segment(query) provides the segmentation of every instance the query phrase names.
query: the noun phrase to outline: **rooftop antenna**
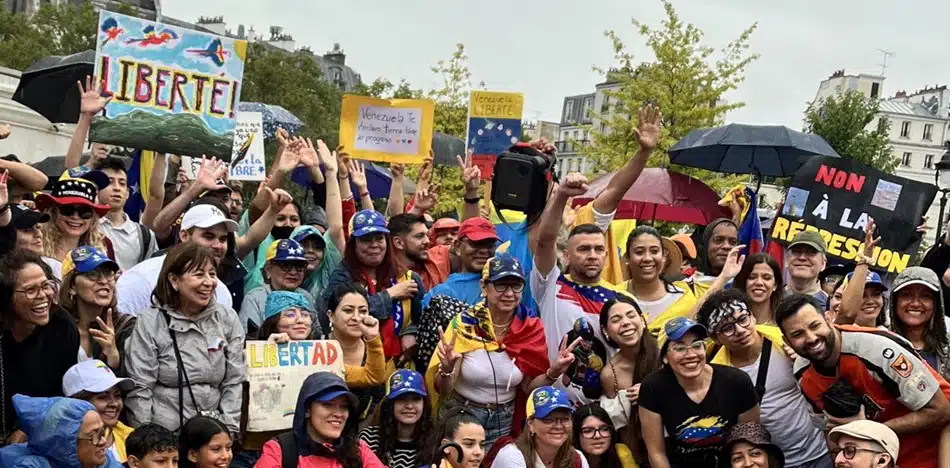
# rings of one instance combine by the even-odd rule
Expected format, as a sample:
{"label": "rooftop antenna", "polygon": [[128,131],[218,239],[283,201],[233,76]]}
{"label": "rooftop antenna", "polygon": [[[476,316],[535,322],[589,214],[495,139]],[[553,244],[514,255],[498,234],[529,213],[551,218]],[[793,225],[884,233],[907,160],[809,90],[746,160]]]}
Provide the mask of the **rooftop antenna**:
{"label": "rooftop antenna", "polygon": [[878,47],[878,51],[883,54],[883,63],[879,64],[882,68],[881,76],[884,76],[886,72],[888,58],[894,56],[895,54],[889,51],[879,48]]}

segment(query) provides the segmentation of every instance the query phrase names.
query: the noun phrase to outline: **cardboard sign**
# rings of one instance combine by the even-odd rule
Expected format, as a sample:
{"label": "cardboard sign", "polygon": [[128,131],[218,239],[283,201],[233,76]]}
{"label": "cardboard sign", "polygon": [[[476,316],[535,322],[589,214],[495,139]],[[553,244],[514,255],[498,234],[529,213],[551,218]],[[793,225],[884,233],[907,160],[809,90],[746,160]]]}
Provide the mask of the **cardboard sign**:
{"label": "cardboard sign", "polygon": [[247,341],[245,347],[247,373],[249,385],[249,398],[247,408],[247,432],[258,432],[284,430],[291,428],[299,392],[304,381],[308,376],[316,372],[328,371],[343,376],[343,352],[337,341],[325,341],[305,340],[279,344],[265,341]]}
{"label": "cardboard sign", "polygon": [[114,97],[102,114],[93,118],[89,140],[165,153],[215,156],[226,161],[231,158],[237,104],[239,100],[247,46],[247,42],[181,28],[101,10],[98,25],[96,61],[96,74],[104,83],[103,94]]}
{"label": "cardboard sign", "polygon": [[480,167],[482,180],[491,180],[495,160],[498,155],[520,141],[522,131],[523,95],[519,93],[484,91],[472,90],[470,98],[466,148],[472,150],[474,163]]}
{"label": "cardboard sign", "polygon": [[827,244],[827,256],[853,262],[863,251],[864,232],[869,217],[874,219],[881,242],[875,249],[871,268],[882,272],[896,273],[911,265],[922,238],[915,230],[933,201],[937,191],[936,186],[888,174],[846,158],[814,157],[806,161],[795,174],[781,214],[775,218],[770,238],[787,246],[798,232],[808,230],[819,232]]}
{"label": "cardboard sign", "polygon": [[264,141],[264,134],[261,112],[240,112],[237,116],[237,122],[234,133],[234,143],[229,172],[231,180],[262,181],[266,175]]}
{"label": "cardboard sign", "polygon": [[346,94],[343,99],[340,122],[340,141],[353,158],[373,161],[421,164],[430,151],[434,118],[434,104],[432,100],[377,99]]}

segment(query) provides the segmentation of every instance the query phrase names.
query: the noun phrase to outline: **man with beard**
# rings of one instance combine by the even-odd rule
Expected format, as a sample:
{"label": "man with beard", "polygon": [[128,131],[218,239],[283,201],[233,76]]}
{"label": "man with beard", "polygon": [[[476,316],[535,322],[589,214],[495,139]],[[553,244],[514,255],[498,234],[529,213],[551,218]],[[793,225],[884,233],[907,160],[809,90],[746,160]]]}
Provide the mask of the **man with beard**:
{"label": "man with beard", "polygon": [[695,279],[698,283],[711,284],[719,276],[731,250],[738,245],[738,228],[734,222],[725,218],[720,218],[710,222],[703,231],[703,251],[701,255],[700,273]]}
{"label": "man with beard", "polygon": [[821,310],[826,310],[828,296],[822,288],[819,277],[827,262],[826,255],[826,243],[819,233],[812,231],[802,231],[795,235],[788,247],[785,264],[789,274],[789,280],[786,287],[788,293],[801,293],[813,296],[821,306]]}
{"label": "man with beard", "polygon": [[451,268],[448,247],[443,245],[431,246],[430,240],[424,218],[414,214],[398,214],[389,219],[388,228],[391,232],[392,240],[393,257],[400,271],[412,270],[419,274],[426,289],[430,289],[446,280],[451,272]]}
{"label": "man with beard", "polygon": [[459,270],[451,275],[443,282],[434,286],[426,295],[423,300],[424,309],[433,297],[441,295],[453,298],[473,306],[482,300],[481,277],[485,264],[494,256],[496,245],[499,239],[494,225],[485,218],[475,217],[467,219],[461,223],[454,246],[458,260]]}
{"label": "man with beard", "polygon": [[[936,467],[941,430],[950,420],[950,404],[947,399],[950,389],[950,384],[924,362],[908,341],[887,331],[842,325],[832,326],[821,313],[821,306],[812,295],[794,294],[782,300],[775,313],[775,321],[782,330],[785,343],[798,354],[794,369],[803,393],[814,408],[824,412],[825,427],[835,427],[855,420],[868,419],[883,423],[897,434],[900,440],[900,466],[905,467]],[[837,382],[846,382],[863,401],[856,415],[833,417],[826,412],[823,394]]]}
{"label": "man with beard", "polygon": [[808,406],[798,387],[793,371],[793,362],[783,351],[781,331],[773,325],[758,324],[748,305],[747,295],[737,289],[727,289],[712,294],[699,309],[696,318],[697,322],[706,327],[716,344],[712,364],[728,365],[743,370],[755,384],[760,400],[760,423],[771,433],[776,444],[783,450],[787,467],[818,468],[832,468],[833,464],[826,445],[822,431],[813,425],[809,416]]}

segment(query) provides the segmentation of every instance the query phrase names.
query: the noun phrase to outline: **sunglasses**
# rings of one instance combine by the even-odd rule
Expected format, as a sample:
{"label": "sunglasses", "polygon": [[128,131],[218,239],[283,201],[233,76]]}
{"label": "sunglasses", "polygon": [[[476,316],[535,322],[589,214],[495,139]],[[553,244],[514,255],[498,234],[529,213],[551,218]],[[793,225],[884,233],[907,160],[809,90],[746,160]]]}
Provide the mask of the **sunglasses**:
{"label": "sunglasses", "polygon": [[65,205],[58,208],[59,213],[66,217],[72,217],[75,213],[82,219],[87,220],[92,218],[94,212],[92,208],[84,205]]}

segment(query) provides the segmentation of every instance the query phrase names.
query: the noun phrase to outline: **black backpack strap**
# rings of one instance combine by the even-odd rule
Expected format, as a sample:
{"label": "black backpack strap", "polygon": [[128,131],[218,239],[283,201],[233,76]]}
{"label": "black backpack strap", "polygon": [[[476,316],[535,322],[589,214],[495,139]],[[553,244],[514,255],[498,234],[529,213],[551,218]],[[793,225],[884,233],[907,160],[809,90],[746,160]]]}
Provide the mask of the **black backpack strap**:
{"label": "black backpack strap", "polygon": [[760,405],[766,390],[766,384],[770,358],[772,351],[772,342],[767,338],[763,338],[762,351],[755,387]]}
{"label": "black backpack strap", "polygon": [[150,245],[152,237],[151,230],[147,227],[140,223],[137,223],[140,234],[141,244],[141,249],[138,262],[141,262],[148,258],[148,249]]}
{"label": "black backpack strap", "polygon": [[298,462],[298,454],[296,441],[293,432],[291,431],[280,435],[275,439],[280,447],[281,451],[281,464],[282,468],[297,468]]}

